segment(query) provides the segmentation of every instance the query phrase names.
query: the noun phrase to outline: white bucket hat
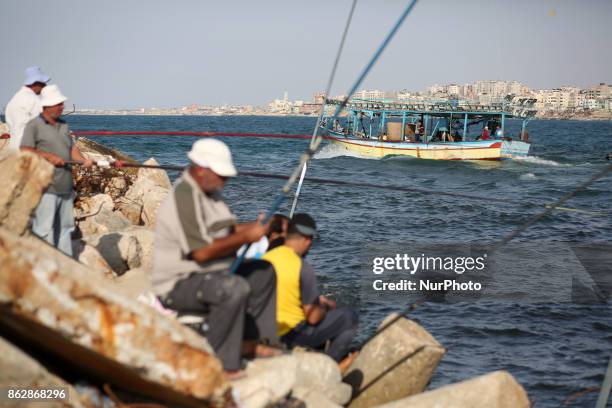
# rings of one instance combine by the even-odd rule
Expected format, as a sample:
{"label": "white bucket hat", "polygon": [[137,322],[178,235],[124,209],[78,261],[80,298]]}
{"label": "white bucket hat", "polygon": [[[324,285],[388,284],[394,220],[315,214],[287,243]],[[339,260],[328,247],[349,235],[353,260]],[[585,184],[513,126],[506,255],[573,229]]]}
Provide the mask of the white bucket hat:
{"label": "white bucket hat", "polygon": [[218,175],[224,177],[232,177],[238,174],[233,162],[230,150],[226,144],[218,140],[209,138],[199,140],[194,143],[191,150],[187,155],[192,162],[201,167],[209,168]]}
{"label": "white bucket hat", "polygon": [[43,72],[40,67],[34,66],[33,67],[29,67],[25,69],[26,79],[24,85],[28,86],[33,84],[37,82],[46,83],[50,81],[50,77]]}
{"label": "white bucket hat", "polygon": [[50,85],[43,88],[40,95],[41,99],[41,104],[43,107],[48,106],[53,106],[63,102],[67,100],[67,99],[61,92],[58,86],[54,84],[55,85]]}

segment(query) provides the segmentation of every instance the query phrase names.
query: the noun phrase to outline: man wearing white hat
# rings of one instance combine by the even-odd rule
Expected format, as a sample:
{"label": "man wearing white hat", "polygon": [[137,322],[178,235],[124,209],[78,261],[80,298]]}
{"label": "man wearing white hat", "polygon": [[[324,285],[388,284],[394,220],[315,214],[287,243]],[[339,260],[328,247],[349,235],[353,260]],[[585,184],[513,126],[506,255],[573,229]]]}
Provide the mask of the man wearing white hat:
{"label": "man wearing white hat", "polygon": [[257,344],[256,339],[276,340],[276,275],[267,262],[264,268],[253,268],[247,265],[234,276],[228,272],[235,259],[236,250],[246,243],[258,242],[266,233],[268,228],[259,223],[237,224],[236,218],[223,200],[221,193],[227,178],[237,175],[229,148],[221,141],[206,138],[196,141],[188,155],[191,165],[174,184],[173,190],[158,209],[155,236],[154,267],[152,275],[153,289],[164,306],[177,311],[180,317],[206,316],[208,331],[201,330],[222,361],[230,379],[240,374],[242,354],[269,355],[275,351]]}
{"label": "man wearing white hat", "polygon": [[71,170],[65,166],[67,160],[81,161],[84,167],[89,167],[94,163],[90,160],[85,158],[74,144],[67,125],[61,118],[66,98],[56,85],[50,85],[43,88],[41,94],[42,114],[28,122],[24,130],[21,142],[21,149],[33,152],[43,157],[56,167],[54,173],[52,182],[41,198],[35,213],[32,228],[34,233],[68,255],[72,256],[72,247],[71,234],[74,229],[73,203],[75,196]]}
{"label": "man wearing white hat", "polygon": [[25,70],[26,78],[24,84],[8,103],[5,111],[6,121],[10,130],[10,138],[8,146],[9,149],[18,150],[20,145],[24,129],[28,122],[41,113],[42,109],[39,95],[51,78],[38,67],[29,67]]}

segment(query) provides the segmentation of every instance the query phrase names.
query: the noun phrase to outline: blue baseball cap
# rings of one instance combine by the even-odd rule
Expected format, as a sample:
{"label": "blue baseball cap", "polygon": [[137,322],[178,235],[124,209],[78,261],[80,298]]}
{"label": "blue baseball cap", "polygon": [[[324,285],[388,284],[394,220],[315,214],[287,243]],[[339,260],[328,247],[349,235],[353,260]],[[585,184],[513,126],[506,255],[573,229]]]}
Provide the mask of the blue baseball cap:
{"label": "blue baseball cap", "polygon": [[50,81],[50,77],[43,72],[40,67],[32,66],[25,69],[26,79],[24,85],[28,86],[33,84],[37,82],[46,83]]}

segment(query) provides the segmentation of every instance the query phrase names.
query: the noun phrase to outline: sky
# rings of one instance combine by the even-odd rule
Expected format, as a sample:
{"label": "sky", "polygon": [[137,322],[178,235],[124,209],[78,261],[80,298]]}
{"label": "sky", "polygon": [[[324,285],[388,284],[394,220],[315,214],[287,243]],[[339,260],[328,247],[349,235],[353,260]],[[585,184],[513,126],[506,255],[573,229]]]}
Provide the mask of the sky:
{"label": "sky", "polygon": [[[79,109],[100,108],[178,107],[193,104],[263,105],[287,91],[290,99],[311,101],[313,93],[325,88],[352,0],[219,1],[197,0],[164,1],[158,0],[58,0],[52,1],[4,0],[0,12],[0,36],[3,40],[0,69],[0,110],[24,81],[24,68],[39,65]],[[431,84],[466,83],[481,79],[518,80],[537,90],[565,85],[587,86],[612,81],[612,1],[606,0],[463,0],[420,0],[361,88],[387,90],[423,90]],[[409,1],[405,0],[359,0],[331,95],[345,94]]]}

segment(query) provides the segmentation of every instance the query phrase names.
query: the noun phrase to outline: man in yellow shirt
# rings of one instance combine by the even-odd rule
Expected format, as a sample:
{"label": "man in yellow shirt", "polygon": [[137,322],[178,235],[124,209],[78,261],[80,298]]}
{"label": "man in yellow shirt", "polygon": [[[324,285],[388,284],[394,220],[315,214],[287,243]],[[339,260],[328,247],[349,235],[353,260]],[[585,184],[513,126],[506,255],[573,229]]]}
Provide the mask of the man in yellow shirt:
{"label": "man in yellow shirt", "polygon": [[357,314],[349,308],[336,308],[336,303],[332,300],[320,295],[317,286],[315,271],[311,265],[303,259],[311,248],[316,231],[315,221],[308,214],[295,214],[289,225],[285,244],[269,251],[262,258],[274,266],[277,277],[277,333],[283,342],[290,347],[299,346],[314,348],[322,348],[327,341],[331,342],[327,354],[339,362],[348,354],[349,347],[357,329],[358,321]]}

